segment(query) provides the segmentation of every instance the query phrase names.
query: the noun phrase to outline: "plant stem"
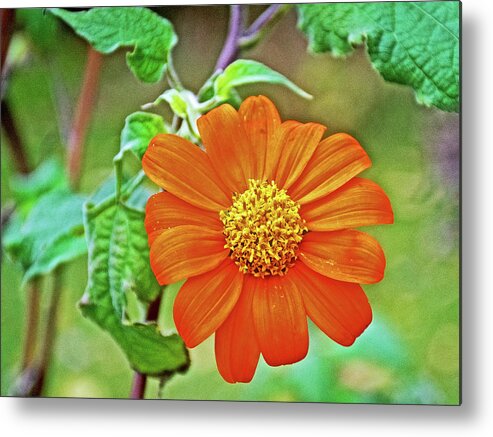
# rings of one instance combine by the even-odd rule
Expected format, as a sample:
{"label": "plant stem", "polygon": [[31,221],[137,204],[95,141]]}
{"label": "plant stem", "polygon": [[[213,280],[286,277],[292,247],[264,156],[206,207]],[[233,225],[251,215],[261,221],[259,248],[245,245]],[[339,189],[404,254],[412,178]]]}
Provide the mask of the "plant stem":
{"label": "plant stem", "polygon": [[167,69],[167,74],[169,85],[173,88],[174,88],[178,90],[183,90],[184,88],[174,67],[174,63],[173,62],[171,54],[168,58]]}
{"label": "plant stem", "polygon": [[34,358],[34,344],[33,340],[36,338],[39,313],[39,295],[40,293],[38,279],[32,284],[31,296],[36,296],[36,299],[30,302],[29,312],[28,332],[26,338],[26,347],[23,362],[22,372],[18,378],[13,389],[12,394],[16,396],[29,397],[40,397],[43,393],[47,371],[49,367],[55,341],[58,310],[62,289],[62,267],[58,267],[53,274],[54,282],[46,322],[45,332],[41,349],[41,357],[36,361]]}
{"label": "plant stem", "polygon": [[242,35],[238,43],[240,48],[252,48],[258,42],[268,29],[269,29],[293,6],[289,4],[274,4],[265,9],[264,11],[251,25]]}
{"label": "plant stem", "polygon": [[68,159],[67,163],[69,176],[71,185],[74,189],[78,188],[82,165],[83,151],[84,143],[87,129],[96,97],[103,58],[101,54],[93,49],[89,46],[88,51],[88,55],[83,82],[68,142]]}
{"label": "plant stem", "polygon": [[15,9],[0,9],[1,19],[1,46],[0,69],[0,101],[4,99],[8,78],[10,71],[10,66],[6,63],[8,51],[10,44],[13,32],[15,21]]}
{"label": "plant stem", "polygon": [[146,375],[141,373],[135,372],[131,390],[130,399],[144,399],[145,397],[145,391],[146,387],[147,379]]}
{"label": "plant stem", "polygon": [[[147,380],[147,376],[138,372],[135,372],[130,395],[130,399],[144,399]],[[150,303],[146,317],[147,321],[157,321],[161,304],[162,294],[160,294],[156,300]]]}
{"label": "plant stem", "polygon": [[7,143],[9,146],[15,165],[17,171],[24,174],[29,173],[30,169],[26,153],[24,148],[9,106],[6,101],[1,101],[1,122],[8,139]]}
{"label": "plant stem", "polygon": [[22,371],[24,371],[33,364],[36,347],[36,341],[39,321],[40,307],[40,279],[36,276],[28,285],[28,304],[27,309],[26,332],[24,342],[24,352],[22,362]]}
{"label": "plant stem", "polygon": [[242,32],[242,10],[240,5],[230,5],[230,17],[228,34],[225,41],[223,48],[216,63],[215,70],[219,69],[223,69],[231,63],[237,56],[239,47],[238,42]]}
{"label": "plant stem", "polygon": [[59,303],[63,288],[62,267],[58,267],[54,272],[53,277],[54,283],[48,312],[46,328],[45,329],[44,342],[42,347],[40,363],[37,375],[37,382],[34,386],[30,395],[34,397],[42,395],[47,371],[49,367],[55,342]]}
{"label": "plant stem", "polygon": [[4,69],[9,46],[12,35],[13,27],[15,19],[15,9],[0,9],[1,19],[1,54],[0,63],[2,74]]}

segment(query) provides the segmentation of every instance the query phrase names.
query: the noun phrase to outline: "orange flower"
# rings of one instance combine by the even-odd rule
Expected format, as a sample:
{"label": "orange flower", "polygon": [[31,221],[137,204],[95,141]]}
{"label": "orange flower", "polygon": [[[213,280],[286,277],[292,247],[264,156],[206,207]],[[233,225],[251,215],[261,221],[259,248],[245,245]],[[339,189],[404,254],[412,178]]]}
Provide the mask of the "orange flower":
{"label": "orange flower", "polygon": [[161,134],[152,140],[143,159],[143,167],[149,178],[166,191],[153,195],[147,203],[145,223],[149,238],[151,266],[160,284],[167,284],[186,279],[174,302],[174,319],[178,331],[189,348],[195,347],[214,333],[217,367],[227,382],[249,382],[254,375],[260,353],[271,367],[293,363],[305,358],[308,350],[307,316],[328,336],[341,345],[350,346],[372,321],[371,308],[360,284],[376,283],[384,277],[385,255],[376,240],[367,234],[350,228],[394,222],[390,201],[381,188],[371,180],[354,177],[372,164],[357,140],[346,134],[336,134],[322,140],[325,127],[316,123],[282,122],[273,102],[263,96],[246,98],[238,111],[226,104],[211,111],[197,120],[205,151],[177,135]]}

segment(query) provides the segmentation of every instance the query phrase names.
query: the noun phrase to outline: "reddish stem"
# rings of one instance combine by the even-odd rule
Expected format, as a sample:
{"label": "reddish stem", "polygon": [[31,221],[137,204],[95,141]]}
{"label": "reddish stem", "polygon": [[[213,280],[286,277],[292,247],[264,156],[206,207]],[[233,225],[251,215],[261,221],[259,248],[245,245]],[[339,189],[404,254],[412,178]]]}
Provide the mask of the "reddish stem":
{"label": "reddish stem", "polygon": [[3,71],[10,42],[12,36],[14,23],[15,13],[15,9],[0,9],[1,17],[1,54],[0,63],[2,74]]}
{"label": "reddish stem", "polygon": [[68,160],[67,164],[70,181],[73,188],[78,187],[81,172],[83,153],[83,148],[87,129],[92,114],[92,110],[94,105],[98,88],[102,62],[103,56],[89,46],[87,62],[83,82],[68,142]]}
{"label": "reddish stem", "polygon": [[[147,376],[138,372],[135,372],[130,396],[131,399],[144,399],[147,380]],[[150,304],[148,310],[146,319],[149,321],[157,321],[159,314],[162,296],[160,295],[157,299]]]}
{"label": "reddish stem", "polygon": [[35,353],[40,311],[40,282],[39,278],[34,278],[28,285],[28,299],[26,327],[26,332],[24,342],[24,354],[22,364],[22,371],[24,371],[33,363],[34,359]]}

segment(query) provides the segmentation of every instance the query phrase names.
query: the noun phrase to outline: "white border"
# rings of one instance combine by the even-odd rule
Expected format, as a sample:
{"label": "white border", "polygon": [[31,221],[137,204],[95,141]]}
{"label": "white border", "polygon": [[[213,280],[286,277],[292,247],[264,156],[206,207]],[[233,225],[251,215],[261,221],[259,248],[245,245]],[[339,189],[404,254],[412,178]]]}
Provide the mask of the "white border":
{"label": "white border", "polygon": [[[493,30],[491,13],[493,2],[482,0],[463,0],[463,280],[463,407],[341,405],[192,402],[73,400],[0,399],[0,428],[3,435],[15,436],[114,436],[202,436],[272,436],[279,437],[332,436],[336,437],[365,436],[477,436],[490,435],[492,428],[493,362],[492,357],[493,311],[492,267],[493,192],[492,181],[493,143],[491,131],[492,74],[493,70],[492,52]],[[57,1],[37,2],[22,0],[12,0],[2,6],[15,7],[38,6],[145,5],[150,1]],[[210,3],[230,3],[223,0]],[[190,0],[188,4],[201,3]]]}

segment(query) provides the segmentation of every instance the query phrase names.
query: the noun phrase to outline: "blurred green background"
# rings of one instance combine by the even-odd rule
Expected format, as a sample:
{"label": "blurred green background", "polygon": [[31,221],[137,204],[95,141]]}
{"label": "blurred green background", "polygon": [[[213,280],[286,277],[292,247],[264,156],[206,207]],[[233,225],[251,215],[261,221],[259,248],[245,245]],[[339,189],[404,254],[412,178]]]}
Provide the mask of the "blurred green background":
{"label": "blurred green background", "polygon": [[[410,88],[385,82],[372,68],[362,48],[346,59],[308,55],[304,36],[295,28],[296,16],[291,10],[258,47],[242,55],[262,62],[279,71],[314,96],[313,101],[306,101],[281,88],[270,85],[242,87],[241,95],[264,94],[274,100],[283,118],[319,122],[328,126],[328,134],[343,131],[355,136],[369,153],[374,166],[362,175],[378,182],[389,195],[395,212],[395,225],[367,229],[383,246],[387,260],[386,276],[379,284],[364,286],[374,311],[374,322],[350,349],[338,346],[312,325],[308,358],[297,364],[272,369],[261,360],[253,383],[231,385],[223,381],[216,369],[213,351],[213,337],[191,351],[192,366],[187,374],[174,376],[160,393],[157,380],[150,380],[147,398],[293,401],[458,404],[459,398],[459,116],[418,106]],[[54,45],[43,25],[28,31],[19,23],[14,42],[23,53],[10,78],[6,95],[33,167],[49,156],[64,157],[64,143],[79,91],[87,52],[87,45],[66,28],[59,28]],[[46,396],[128,398],[133,375],[122,353],[108,335],[82,316],[76,306],[86,285],[86,262],[82,258],[65,269],[60,314],[54,356],[46,379]],[[90,193],[110,174],[125,117],[163,92],[165,84],[147,85],[138,82],[126,67],[122,50],[104,59],[100,90],[87,139],[83,167],[82,192]],[[168,7],[154,9],[172,21],[180,40],[174,52],[175,65],[186,87],[196,91],[211,73],[227,30],[228,8],[220,7]],[[1,394],[7,396],[19,370],[26,313],[26,294],[21,285],[21,268],[2,255],[1,288]],[[2,131],[1,190],[2,208],[10,202],[10,182],[15,169]],[[160,321],[164,330],[173,330],[171,307],[178,285],[166,290]],[[49,296],[45,289],[41,300],[45,307]],[[263,8],[252,7],[252,19]],[[17,18],[25,20],[26,11],[20,11]],[[157,109],[169,117],[166,107]]]}

